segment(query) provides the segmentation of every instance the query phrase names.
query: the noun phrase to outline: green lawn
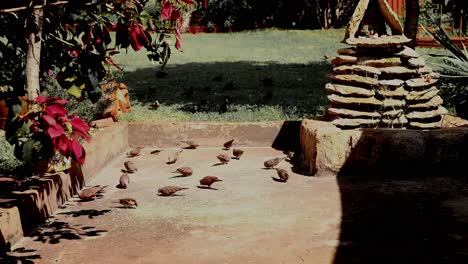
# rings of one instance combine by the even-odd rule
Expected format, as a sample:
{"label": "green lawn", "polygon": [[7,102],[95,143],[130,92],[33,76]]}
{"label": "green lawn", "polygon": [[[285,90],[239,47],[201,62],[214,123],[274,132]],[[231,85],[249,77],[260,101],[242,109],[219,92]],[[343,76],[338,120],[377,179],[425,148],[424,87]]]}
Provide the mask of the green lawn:
{"label": "green lawn", "polygon": [[[337,49],[344,46],[341,42],[345,30],[317,30],[309,31],[268,29],[233,33],[207,34],[183,34],[183,53],[173,49],[172,56],[164,71],[168,75],[159,78],[155,75],[160,68],[158,64],[148,61],[144,51],[136,53],[132,51],[118,55],[114,60],[124,68],[125,72],[118,76],[119,81],[124,82],[129,88],[132,101],[132,112],[122,116],[122,120],[137,121],[164,120],[169,121],[253,121],[296,120],[309,116],[321,114],[327,104],[324,86],[331,69],[330,61],[335,55]],[[232,104],[228,111],[219,113],[226,96],[231,97]],[[147,105],[157,99],[161,104],[160,110],[149,110]],[[191,113],[192,105],[203,101],[205,105],[200,105],[200,111]]]}

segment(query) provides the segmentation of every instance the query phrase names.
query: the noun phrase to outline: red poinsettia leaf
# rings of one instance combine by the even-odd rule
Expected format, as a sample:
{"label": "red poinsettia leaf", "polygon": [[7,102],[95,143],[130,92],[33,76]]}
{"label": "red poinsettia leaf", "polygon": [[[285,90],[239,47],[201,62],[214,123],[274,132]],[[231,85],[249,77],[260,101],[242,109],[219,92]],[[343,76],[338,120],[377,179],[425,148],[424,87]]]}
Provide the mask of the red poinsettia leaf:
{"label": "red poinsettia leaf", "polygon": [[55,105],[49,105],[45,108],[45,112],[50,115],[53,116],[58,115],[60,116],[65,115],[67,114],[67,110],[62,106],[61,105],[57,105],[53,104]]}
{"label": "red poinsettia leaf", "polygon": [[42,117],[47,124],[49,126],[53,126],[57,125],[57,123],[55,119],[51,116],[46,114],[43,114]]}
{"label": "red poinsettia leaf", "polygon": [[35,99],[38,104],[42,104],[47,101],[45,100],[48,99],[44,96],[37,96],[36,99]]}
{"label": "red poinsettia leaf", "polygon": [[59,149],[62,155],[67,156],[69,156],[69,150],[70,150],[68,142],[70,140],[64,135],[61,136],[56,138],[54,142],[54,147]]}
{"label": "red poinsettia leaf", "polygon": [[72,115],[74,116],[71,116],[70,121],[72,125],[74,133],[75,133],[79,136],[80,136],[87,141],[89,141],[91,137],[88,133],[88,132],[90,129],[89,125],[77,116],[76,115]]}
{"label": "red poinsettia leaf", "polygon": [[81,164],[83,164],[85,160],[86,153],[83,147],[76,139],[72,139],[71,142],[72,158],[76,161]]}
{"label": "red poinsettia leaf", "polygon": [[53,139],[55,138],[63,135],[64,131],[63,127],[59,126],[61,125],[55,124],[57,125],[50,126],[47,128],[46,133]]}
{"label": "red poinsettia leaf", "polygon": [[144,30],[141,24],[136,23],[131,27],[130,32],[130,43],[132,47],[135,51],[139,51],[142,47],[148,45],[149,41],[144,32]]}
{"label": "red poinsettia leaf", "polygon": [[69,103],[69,101],[67,100],[56,97],[51,97],[46,100],[46,103],[50,105],[55,104],[63,105]]}
{"label": "red poinsettia leaf", "polygon": [[116,23],[111,23],[107,25],[107,29],[112,32],[117,30],[118,24]]}
{"label": "red poinsettia leaf", "polygon": [[169,20],[171,17],[173,9],[173,7],[172,3],[168,2],[164,0],[163,0],[162,4],[161,19],[164,20]]}
{"label": "red poinsettia leaf", "polygon": [[178,22],[179,18],[180,20],[181,14],[179,10],[174,10],[171,15],[171,20],[173,21],[177,21],[177,25],[178,23],[177,27],[181,27],[178,25],[181,24],[179,20]]}

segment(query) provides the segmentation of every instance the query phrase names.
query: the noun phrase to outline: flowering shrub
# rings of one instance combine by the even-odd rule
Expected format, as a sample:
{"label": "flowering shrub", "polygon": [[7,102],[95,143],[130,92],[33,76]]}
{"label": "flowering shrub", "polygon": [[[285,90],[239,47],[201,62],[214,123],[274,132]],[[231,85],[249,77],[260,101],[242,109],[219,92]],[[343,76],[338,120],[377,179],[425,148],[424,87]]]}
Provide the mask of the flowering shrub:
{"label": "flowering shrub", "polygon": [[30,110],[23,115],[19,115],[13,119],[7,128],[7,139],[11,144],[15,146],[15,155],[20,159],[26,162],[36,163],[38,161],[51,158],[58,150],[64,156],[72,159],[81,164],[85,161],[86,153],[80,141],[82,139],[87,141],[91,138],[89,134],[90,126],[76,115],[69,115],[64,106],[69,101],[55,97],[38,96],[30,106]]}

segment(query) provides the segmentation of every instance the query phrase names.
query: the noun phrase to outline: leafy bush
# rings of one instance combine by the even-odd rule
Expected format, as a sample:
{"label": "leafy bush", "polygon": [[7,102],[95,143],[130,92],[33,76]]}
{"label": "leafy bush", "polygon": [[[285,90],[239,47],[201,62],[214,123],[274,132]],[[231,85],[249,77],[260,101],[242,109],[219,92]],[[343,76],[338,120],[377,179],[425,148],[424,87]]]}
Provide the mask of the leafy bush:
{"label": "leafy bush", "polygon": [[5,175],[14,174],[14,171],[19,169],[20,168],[24,165],[24,163],[16,158],[13,153],[14,153],[14,146],[8,143],[2,130],[0,130],[0,175]]}
{"label": "leafy bush", "polygon": [[350,18],[358,1],[356,0],[339,0],[335,1],[319,0],[207,0],[207,9],[201,3],[192,18],[192,25],[201,25],[211,27],[219,27],[224,30],[229,29],[241,30],[262,27],[271,27],[305,29],[309,29],[339,27],[346,25]]}
{"label": "leafy bush", "polygon": [[441,87],[441,94],[445,102],[456,109],[457,115],[463,118],[468,118],[468,52],[466,48],[463,44],[463,50],[456,45],[442,28],[440,24],[438,24],[432,16],[426,14],[426,21],[431,21],[430,25],[434,25],[434,30],[429,30],[423,27],[427,33],[433,36],[432,37],[451,53],[447,55],[429,54],[436,59],[431,64],[436,66],[438,71],[440,72],[440,76],[445,79],[444,83]]}

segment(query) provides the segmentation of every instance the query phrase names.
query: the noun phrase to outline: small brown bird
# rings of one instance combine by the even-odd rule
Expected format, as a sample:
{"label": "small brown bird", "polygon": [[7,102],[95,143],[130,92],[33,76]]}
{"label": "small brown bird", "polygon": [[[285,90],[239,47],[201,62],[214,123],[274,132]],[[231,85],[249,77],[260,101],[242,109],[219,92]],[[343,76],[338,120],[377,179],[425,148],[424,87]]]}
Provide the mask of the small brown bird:
{"label": "small brown bird", "polygon": [[135,164],[131,161],[126,161],[124,162],[124,166],[125,168],[127,173],[133,173],[137,171],[138,170]]}
{"label": "small brown bird", "polygon": [[175,171],[172,173],[179,173],[183,176],[191,176],[193,173],[193,169],[190,167],[181,167],[179,168]]}
{"label": "small brown bird", "polygon": [[277,172],[278,176],[281,181],[285,182],[289,179],[289,175],[287,171],[283,169],[279,168],[275,168],[275,169]]}
{"label": "small brown bird", "polygon": [[223,144],[224,148],[228,150],[232,147],[234,140],[233,138],[232,140],[230,140],[226,142]]}
{"label": "small brown bird", "polygon": [[230,159],[229,155],[224,154],[221,154],[217,155],[218,160],[222,163],[225,164],[227,164],[230,160]]}
{"label": "small brown bird", "polygon": [[203,185],[207,186],[211,188],[211,185],[216,182],[221,182],[222,180],[215,176],[206,176],[200,180],[200,184]]}
{"label": "small brown bird", "polygon": [[144,148],[140,146],[132,149],[128,152],[127,153],[127,157],[133,157],[138,156],[142,153],[139,153],[142,151],[140,150]]}
{"label": "small brown bird", "polygon": [[277,165],[284,159],[286,158],[284,157],[279,157],[271,159],[270,159],[264,162],[264,166],[269,169],[270,169]]}
{"label": "small brown bird", "polygon": [[233,154],[236,159],[241,159],[239,158],[243,155],[244,151],[240,149],[233,149]]}
{"label": "small brown bird", "polygon": [[179,150],[181,151],[175,152],[173,153],[168,156],[168,160],[167,164],[172,164],[176,162],[179,158],[180,153],[184,150]]}
{"label": "small brown bird", "polygon": [[81,200],[85,200],[86,201],[95,199],[97,194],[109,185],[102,186],[98,185],[88,188],[87,188],[81,191],[78,195]]}
{"label": "small brown bird", "polygon": [[150,104],[149,107],[150,110],[157,110],[160,106],[160,104],[158,100],[156,100],[156,101]]}
{"label": "small brown bird", "polygon": [[171,196],[175,194],[177,192],[183,190],[190,189],[185,187],[171,186],[166,186],[158,189],[158,193],[162,196]]}
{"label": "small brown bird", "polygon": [[130,182],[128,173],[126,172],[122,174],[119,180],[119,186],[117,187],[124,189],[126,189],[129,183]]}
{"label": "small brown bird", "polygon": [[187,144],[189,149],[195,149],[200,145],[191,140],[186,140],[188,141],[180,141],[182,142],[186,144]]}
{"label": "small brown bird", "polygon": [[124,207],[127,208],[137,207],[138,205],[136,200],[132,198],[121,198],[123,199],[119,199],[119,203]]}

